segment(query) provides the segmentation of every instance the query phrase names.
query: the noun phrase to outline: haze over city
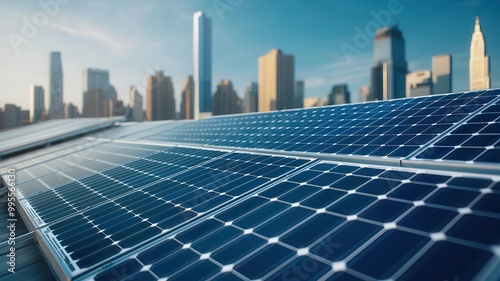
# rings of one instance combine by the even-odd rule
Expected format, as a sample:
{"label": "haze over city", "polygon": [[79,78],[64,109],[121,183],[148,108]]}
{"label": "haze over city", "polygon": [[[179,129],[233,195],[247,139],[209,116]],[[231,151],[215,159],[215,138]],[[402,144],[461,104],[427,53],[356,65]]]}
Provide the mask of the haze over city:
{"label": "haze over city", "polygon": [[[33,22],[32,16],[43,9],[34,1],[10,1],[1,3],[0,18],[0,29],[4,39],[0,41],[0,76],[4,78],[0,98],[0,104],[13,103],[28,109],[30,84],[41,85],[47,88],[50,51],[60,51],[64,76],[64,103],[70,102],[82,109],[82,71],[88,67],[109,70],[110,82],[116,89],[119,98],[128,104],[130,87],[137,84],[143,95],[146,87],[146,76],[162,70],[172,78],[176,100],[176,107],[179,111],[181,87],[186,76],[193,74],[192,42],[192,14],[202,9],[212,20],[212,93],[221,79],[230,79],[242,99],[246,85],[258,79],[258,58],[273,48],[278,48],[295,57],[295,80],[305,80],[305,97],[326,97],[333,84],[348,83],[352,103],[358,100],[358,89],[363,85],[370,84],[370,69],[373,58],[373,32],[365,44],[354,44],[355,36],[370,25],[377,27],[397,24],[404,37],[409,71],[431,68],[431,56],[447,53],[453,56],[453,92],[468,91],[469,51],[475,17],[480,16],[491,67],[491,88],[500,87],[500,63],[495,63],[500,55],[500,38],[496,12],[500,7],[500,3],[492,1],[404,1],[360,1],[356,4],[339,1],[316,3],[301,1],[231,1],[214,1],[148,1],[144,2],[126,1],[69,1],[59,6],[59,10],[25,42],[14,45],[8,36],[11,32],[22,36],[23,18]],[[388,18],[377,18],[377,13],[388,10],[388,4],[396,5],[398,13],[391,13]],[[347,55],[341,44],[354,46],[356,53]],[[45,98],[48,107],[47,89]]]}

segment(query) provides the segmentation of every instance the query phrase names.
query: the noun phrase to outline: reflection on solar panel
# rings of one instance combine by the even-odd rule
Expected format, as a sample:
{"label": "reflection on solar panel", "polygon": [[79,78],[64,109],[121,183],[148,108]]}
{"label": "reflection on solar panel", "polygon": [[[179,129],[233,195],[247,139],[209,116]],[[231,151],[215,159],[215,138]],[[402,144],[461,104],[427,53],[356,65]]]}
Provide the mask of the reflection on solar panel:
{"label": "reflection on solar panel", "polygon": [[14,157],[0,163],[1,171],[15,166],[17,172],[19,209],[29,228],[35,231],[37,240],[58,278],[78,280],[362,280],[499,280],[500,272],[500,167],[495,153],[499,150],[500,90],[443,95],[340,106],[209,118],[198,121],[140,123],[114,128],[83,138]]}
{"label": "reflection on solar panel", "polygon": [[0,159],[15,153],[33,148],[39,146],[47,145],[47,144],[86,133],[110,127],[116,122],[126,120],[122,117],[117,117],[113,118],[78,119],[53,120],[39,123],[16,129],[0,133]]}

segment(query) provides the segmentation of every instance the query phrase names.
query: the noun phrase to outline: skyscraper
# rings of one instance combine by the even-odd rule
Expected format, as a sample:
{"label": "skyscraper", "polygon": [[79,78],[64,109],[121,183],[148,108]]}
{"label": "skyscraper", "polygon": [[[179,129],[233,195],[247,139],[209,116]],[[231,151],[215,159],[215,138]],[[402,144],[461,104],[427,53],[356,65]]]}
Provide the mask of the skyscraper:
{"label": "skyscraper", "polygon": [[384,100],[404,97],[406,84],[407,64],[405,57],[405,45],[402,33],[396,26],[392,26],[380,29],[376,33],[374,43],[374,50],[373,63],[371,71],[371,95],[373,99],[380,100]]}
{"label": "skyscraper", "polygon": [[245,90],[244,101],[244,108],[245,113],[258,112],[258,84],[255,82],[251,82],[250,84],[246,86]]}
{"label": "skyscraper", "polygon": [[71,103],[64,105],[64,115],[66,119],[75,118],[81,117],[76,106]]}
{"label": "skyscraper", "polygon": [[82,76],[83,84],[83,109],[82,111],[83,117],[106,117],[111,116],[109,100],[114,96],[116,97],[116,91],[113,96],[113,89],[110,88],[109,81],[109,74],[107,70],[92,69],[85,69]]}
{"label": "skyscraper", "polygon": [[432,75],[430,70],[418,70],[420,71],[415,71],[407,74],[406,79],[406,97],[415,97],[428,95],[432,94],[433,90],[433,84]]}
{"label": "skyscraper", "polygon": [[3,129],[12,128],[22,125],[21,120],[22,116],[21,115],[21,108],[13,104],[5,104],[2,121],[3,121],[3,125],[2,127]]}
{"label": "skyscraper", "polygon": [[233,88],[232,82],[229,80],[221,80],[217,85],[217,89],[213,97],[213,115],[223,115],[241,113],[241,108],[242,102]]}
{"label": "skyscraper", "polygon": [[131,87],[130,94],[129,113],[130,111],[130,121],[142,122],[144,118],[143,105],[143,98],[138,89],[135,85]]}
{"label": "skyscraper", "polygon": [[304,81],[299,80],[294,82],[294,108],[303,108],[304,106],[304,89],[305,89],[304,85]]}
{"label": "skyscraper", "polygon": [[45,110],[45,100],[44,91],[43,87],[39,86],[31,85],[30,90],[30,102],[29,117],[29,121],[32,123],[36,123],[42,120],[42,117]]}
{"label": "skyscraper", "polygon": [[276,49],[272,49],[269,53],[259,58],[259,71],[258,92],[259,96],[258,100],[259,104],[259,112],[288,109],[294,108],[294,59],[293,55],[284,55],[281,50]]}
{"label": "skyscraper", "polygon": [[452,93],[452,60],[451,55],[447,54],[435,56],[432,57],[432,68],[433,94]]}
{"label": "skyscraper", "polygon": [[346,84],[341,84],[339,85],[334,85],[329,95],[328,96],[328,104],[330,105],[334,105],[345,104],[350,103],[350,93]]}
{"label": "skyscraper", "polygon": [[490,73],[489,58],[486,54],[486,46],[482,31],[481,32],[479,17],[476,17],[475,28],[473,33],[472,38],[470,49],[470,60],[469,64],[470,78],[470,90],[481,90],[490,88]]}
{"label": "skyscraper", "polygon": [[167,76],[164,76],[163,71],[156,71],[155,76],[147,76],[146,99],[146,117],[148,121],[163,120],[172,120],[176,118],[175,104],[173,84],[171,78]]}
{"label": "skyscraper", "polygon": [[61,56],[60,52],[50,52],[50,63],[49,72],[50,74],[48,87],[49,89],[49,100],[50,98],[49,106],[49,110],[48,115],[50,119],[61,119],[64,117],[63,94],[63,74],[62,69]]}
{"label": "skyscraper", "polygon": [[194,99],[194,119],[199,119],[199,113],[210,112],[212,111],[211,82],[212,78],[211,76],[212,72],[211,45],[211,19],[206,16],[201,10],[193,14],[193,50],[194,72],[194,86],[195,90]]}
{"label": "skyscraper", "polygon": [[182,89],[181,95],[180,114],[180,119],[194,119],[194,82],[193,78],[190,74],[185,80]]}
{"label": "skyscraper", "polygon": [[365,102],[370,101],[372,100],[371,95],[371,91],[370,86],[366,85],[364,85],[359,88],[359,102]]}

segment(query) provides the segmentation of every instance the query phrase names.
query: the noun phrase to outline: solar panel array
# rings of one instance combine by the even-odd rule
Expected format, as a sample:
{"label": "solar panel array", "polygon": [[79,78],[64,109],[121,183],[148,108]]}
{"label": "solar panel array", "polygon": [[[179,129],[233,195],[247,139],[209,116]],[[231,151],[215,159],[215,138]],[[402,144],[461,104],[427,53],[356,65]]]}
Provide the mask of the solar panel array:
{"label": "solar panel array", "polygon": [[98,118],[53,120],[26,126],[12,130],[5,131],[0,134],[0,159],[15,153],[19,153],[21,151],[31,149],[38,146],[42,146],[54,142],[62,140],[66,138],[73,137],[85,133],[107,128],[113,126],[115,122],[124,121],[126,120],[122,117],[116,117],[112,118]]}
{"label": "solar panel array", "polygon": [[[80,280],[257,280],[376,280],[380,279],[443,280],[495,279],[499,277],[500,259],[500,183],[498,158],[483,156],[498,149],[499,133],[495,128],[500,116],[498,110],[500,91],[484,91],[340,106],[210,118],[198,121],[145,123],[128,125],[9,159],[1,163],[2,172],[9,167],[16,167],[18,179],[17,193],[21,206],[20,211],[31,229],[36,230],[37,240],[59,279]],[[473,157],[454,159],[447,156],[454,153],[460,156],[462,146],[482,150]],[[425,168],[405,168],[421,162],[426,164]],[[489,169],[483,170],[476,163],[489,165]],[[473,174],[470,167],[474,167],[481,173]],[[449,149],[441,156],[435,151]]]}
{"label": "solar panel array", "polygon": [[211,118],[187,124],[146,138],[146,139],[178,143],[191,143],[227,147],[265,149],[276,151],[293,151],[319,153],[399,158],[408,156],[422,147],[437,136],[470,116],[484,105],[493,100],[499,95],[500,91],[489,91],[487,92],[473,92],[458,94],[428,96],[414,99],[403,99],[310,109],[306,110],[293,110],[260,114],[237,115]]}

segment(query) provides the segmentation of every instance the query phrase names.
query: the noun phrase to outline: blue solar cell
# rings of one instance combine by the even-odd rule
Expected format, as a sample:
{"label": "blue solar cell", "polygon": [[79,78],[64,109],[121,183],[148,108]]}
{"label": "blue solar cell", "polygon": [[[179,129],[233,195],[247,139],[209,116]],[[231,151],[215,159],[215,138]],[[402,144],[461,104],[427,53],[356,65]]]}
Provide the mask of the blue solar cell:
{"label": "blue solar cell", "polygon": [[462,190],[451,188],[443,188],[445,189],[440,189],[435,192],[431,197],[426,200],[426,202],[440,205],[458,208],[466,207],[481,193],[470,191]]}
{"label": "blue solar cell", "polygon": [[326,214],[318,214],[297,227],[291,232],[287,234],[280,240],[288,244],[298,248],[306,247],[313,243],[320,237],[325,234],[333,228],[341,223],[344,220],[339,217]]}
{"label": "blue solar cell", "polygon": [[374,204],[364,211],[360,216],[361,217],[372,220],[384,223],[391,222],[393,221],[409,209],[412,205],[409,204],[391,200],[379,200]]}
{"label": "blue solar cell", "polygon": [[273,280],[277,281],[290,280],[317,280],[323,276],[327,272],[331,269],[331,266],[325,264],[319,261],[306,256],[307,257],[299,257],[292,261],[288,263],[282,268],[277,272],[273,274],[265,280]]}
{"label": "blue solar cell", "polygon": [[480,270],[484,264],[488,261],[492,254],[486,251],[453,243],[446,241],[440,241],[435,244],[408,270],[399,278],[402,280],[472,280]]}
{"label": "blue solar cell", "polygon": [[245,276],[250,279],[256,279],[260,278],[264,276],[272,270],[276,268],[284,262],[290,258],[294,256],[295,253],[288,249],[280,245],[276,244],[273,244],[266,247],[253,255],[247,259],[240,263],[235,266],[235,270],[236,270]]}
{"label": "blue solar cell", "polygon": [[382,229],[382,227],[358,221],[352,221],[344,225],[337,231],[336,231],[324,238],[319,240],[315,246],[311,248],[310,252],[318,256],[333,262],[337,261],[341,261],[371,238]]}
{"label": "blue solar cell", "polygon": [[497,234],[500,233],[500,219],[487,217],[471,214],[465,215],[446,233],[450,236],[486,244],[494,245],[500,243],[500,236]]}
{"label": "blue solar cell", "polygon": [[420,200],[432,191],[434,190],[434,187],[429,185],[420,184],[414,183],[406,183],[401,185],[396,189],[387,195],[390,197],[403,199],[411,201],[416,201]]}
{"label": "blue solar cell", "polygon": [[381,238],[371,244],[362,252],[348,263],[348,267],[377,279],[388,279],[406,262],[431,239],[425,237],[397,230],[389,230],[381,236]]}
{"label": "blue solar cell", "polygon": [[456,217],[459,214],[456,212],[443,209],[425,206],[418,207],[400,221],[399,220],[398,225],[431,233],[438,232],[440,231]]}

